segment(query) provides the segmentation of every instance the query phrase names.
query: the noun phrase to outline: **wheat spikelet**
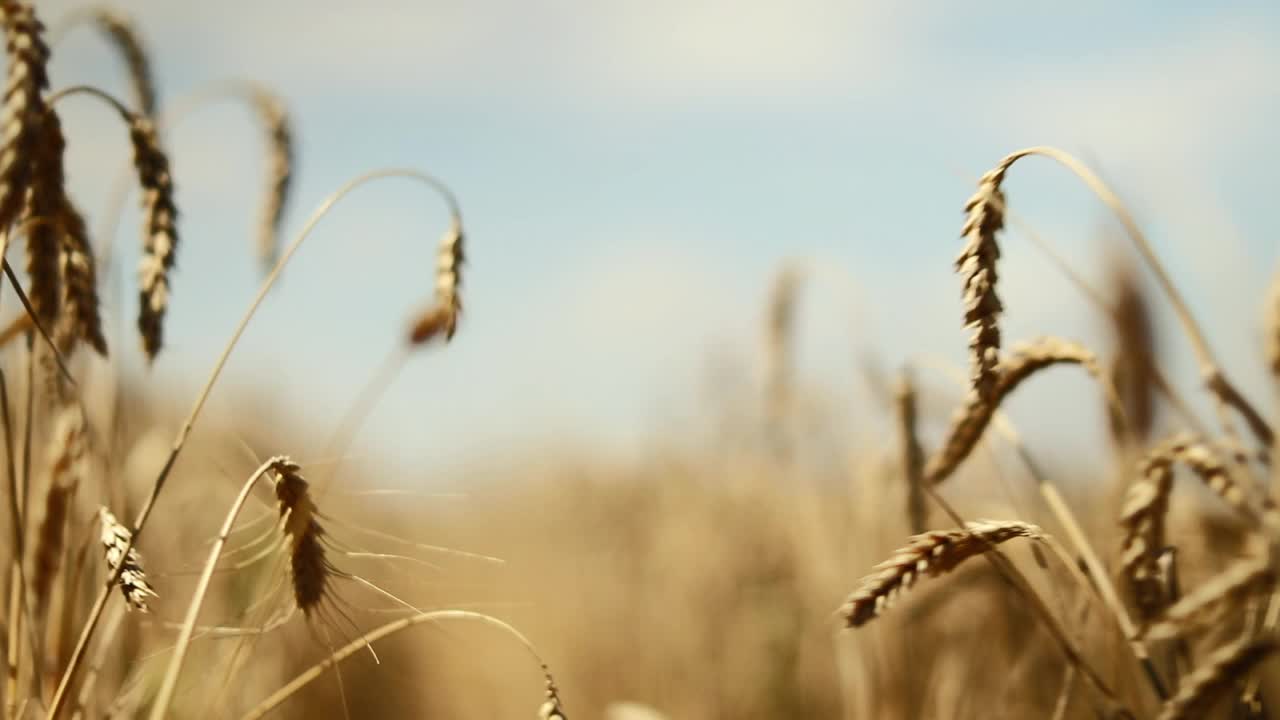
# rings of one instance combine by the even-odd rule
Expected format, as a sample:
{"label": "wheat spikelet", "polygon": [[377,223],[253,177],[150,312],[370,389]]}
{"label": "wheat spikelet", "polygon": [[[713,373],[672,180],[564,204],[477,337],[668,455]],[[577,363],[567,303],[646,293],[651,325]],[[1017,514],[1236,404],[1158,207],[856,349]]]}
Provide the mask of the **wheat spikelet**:
{"label": "wheat spikelet", "polygon": [[309,485],[299,472],[301,467],[284,456],[274,462],[272,468],[276,475],[275,491],[282,530],[289,554],[290,576],[297,607],[309,617],[326,595],[329,577],[334,571],[326,557],[326,552],[322,542],[323,530],[316,519],[316,507],[309,493]]}
{"label": "wheat spikelet", "polygon": [[866,576],[840,609],[848,627],[858,627],[876,618],[891,606],[900,595],[911,587],[921,575],[936,577],[949,571],[968,559],[984,552],[993,546],[1018,537],[1038,538],[1044,535],[1038,526],[1016,521],[987,521],[968,522],[965,530],[934,531],[914,536],[905,547],[898,550]]}
{"label": "wheat spikelet", "polygon": [[45,111],[45,104],[41,94],[48,85],[46,69],[49,51],[42,37],[43,27],[29,4],[15,0],[0,1],[0,17],[5,33],[8,68],[3,106],[0,110],[0,133],[4,139],[0,150],[0,228],[6,228],[14,222],[24,203],[31,172],[32,156]]}
{"label": "wheat spikelet", "polygon": [[83,340],[102,356],[107,355],[107,344],[102,328],[97,289],[96,265],[85,222],[70,200],[64,196],[58,222],[62,235],[62,246],[60,254],[60,267],[62,292],[61,309],[54,336],[60,351],[65,354],[70,352],[76,341]]}
{"label": "wheat spikelet", "polygon": [[1221,693],[1234,683],[1238,681],[1256,665],[1277,649],[1276,640],[1251,640],[1247,638],[1234,644],[1220,648],[1210,655],[1206,661],[1184,680],[1177,694],[1166,703],[1158,716],[1158,720],[1193,720],[1205,717]]}
{"label": "wheat spikelet", "polygon": [[[1255,520],[1257,515],[1244,488],[1234,480],[1224,463],[1210,447],[1189,434],[1177,434],[1151,450],[1139,463],[1137,480],[1129,487],[1122,509],[1120,521],[1125,531],[1121,555],[1121,567],[1133,586],[1136,605],[1149,617],[1154,616],[1164,605],[1162,574],[1158,566],[1158,557],[1165,546],[1165,524],[1173,478],[1173,466],[1177,463],[1184,463],[1211,489],[1238,511]],[[1269,507],[1271,502],[1264,499],[1264,506]]]}
{"label": "wheat spikelet", "polygon": [[60,285],[61,245],[62,230],[57,222],[63,205],[65,179],[63,163],[65,140],[57,113],[50,108],[46,111],[36,127],[31,130],[32,140],[29,184],[24,195],[22,218],[27,227],[26,238],[26,253],[28,281],[27,294],[37,320],[46,328],[51,328],[59,315],[61,291]]}
{"label": "wheat spikelet", "polygon": [[1153,426],[1155,405],[1153,375],[1156,341],[1150,307],[1137,275],[1130,265],[1121,265],[1118,261],[1111,264],[1112,303],[1110,310],[1111,325],[1117,351],[1109,373],[1124,412],[1124,424],[1115,409],[1108,404],[1108,417],[1113,438],[1120,442],[1130,438],[1141,443],[1149,436]]}
{"label": "wheat spikelet", "polygon": [[84,464],[87,452],[87,429],[83,411],[78,404],[71,404],[62,408],[58,415],[50,448],[50,484],[45,503],[45,511],[34,552],[34,577],[35,607],[44,607],[53,581],[57,574],[63,553],[67,521],[71,501],[84,473]]}
{"label": "wheat spikelet", "polygon": [[1096,377],[1100,374],[1097,362],[1093,354],[1078,344],[1054,338],[1043,338],[1016,349],[1009,357],[1002,359],[993,372],[994,381],[990,396],[986,399],[971,389],[963,407],[955,413],[944,444],[931,458],[925,469],[925,483],[938,484],[950,476],[976,445],[1002,401],[1025,380],[1035,373],[1056,364],[1079,364]]}
{"label": "wheat spikelet", "polygon": [[546,681],[546,699],[539,708],[538,715],[539,720],[567,720],[567,716],[562,706],[562,701],[559,696],[557,687],[547,666],[543,663],[542,668]]}
{"label": "wheat spikelet", "polygon": [[981,177],[977,190],[965,205],[966,218],[962,230],[965,245],[954,263],[963,280],[964,323],[972,332],[970,343],[971,383],[980,401],[989,401],[994,393],[1001,341],[999,319],[1003,307],[996,290],[998,280],[997,263],[1001,253],[995,236],[1003,228],[1005,202],[1000,187],[1012,160],[1005,160]]}
{"label": "wheat spikelet", "polygon": [[136,105],[135,109],[146,117],[154,118],[157,107],[157,96],[148,54],[139,34],[130,19],[107,8],[94,8],[93,20],[96,27],[104,34],[125,60]]}
{"label": "wheat spikelet", "polygon": [[424,344],[442,333],[446,341],[452,339],[462,307],[460,295],[461,279],[460,270],[465,261],[464,246],[464,234],[460,219],[455,216],[451,222],[450,227],[441,239],[437,255],[437,266],[434,303],[414,321],[410,334],[410,343],[414,345]]}
{"label": "wheat spikelet", "polygon": [[912,534],[924,533],[927,525],[927,507],[924,496],[923,455],[917,432],[917,409],[915,388],[909,372],[904,371],[900,377],[895,392],[899,430],[900,453],[902,458],[904,476],[907,484],[907,515]]}
{"label": "wheat spikelet", "polygon": [[1223,619],[1227,613],[1240,608],[1247,599],[1267,591],[1274,586],[1276,579],[1274,569],[1266,558],[1250,558],[1236,563],[1216,576],[1199,585],[1191,592],[1166,609],[1146,631],[1146,636],[1155,639],[1163,639],[1180,635],[1195,627],[1207,627]]}
{"label": "wheat spikelet", "polygon": [[145,573],[141,565],[141,558],[136,548],[130,548],[127,555],[123,552],[131,537],[131,531],[119,523],[113,514],[105,506],[100,508],[101,539],[109,572],[113,572],[124,563],[118,580],[118,584],[129,608],[143,612],[148,612],[147,602],[149,597],[157,597],[147,582]]}
{"label": "wheat spikelet", "polygon": [[293,132],[287,108],[280,99],[260,88],[255,88],[251,94],[253,104],[268,137],[269,150],[267,166],[268,184],[261,211],[257,240],[257,248],[260,261],[268,271],[275,264],[278,252],[278,236],[289,194],[295,160]]}
{"label": "wheat spikelet", "polygon": [[162,346],[163,334],[163,318],[168,306],[169,288],[168,275],[174,264],[178,238],[176,225],[177,215],[173,194],[173,185],[168,160],[161,147],[153,123],[145,117],[133,116],[130,120],[130,136],[134,151],[134,162],[142,192],[142,203],[144,215],[144,248],[139,270],[140,308],[138,323],[144,351],[149,361],[154,359]]}

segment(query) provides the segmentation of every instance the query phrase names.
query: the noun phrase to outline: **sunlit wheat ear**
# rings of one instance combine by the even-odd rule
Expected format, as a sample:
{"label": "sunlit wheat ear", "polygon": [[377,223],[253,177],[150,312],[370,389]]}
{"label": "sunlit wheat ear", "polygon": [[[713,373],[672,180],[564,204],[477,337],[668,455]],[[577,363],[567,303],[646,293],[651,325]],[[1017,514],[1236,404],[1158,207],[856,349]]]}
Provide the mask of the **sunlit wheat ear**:
{"label": "sunlit wheat ear", "polygon": [[1043,537],[1043,531],[1035,525],[1014,521],[986,521],[968,522],[965,530],[933,531],[914,536],[905,547],[898,550],[864,579],[839,610],[848,627],[858,627],[878,617],[891,607],[900,595],[912,587],[920,576],[936,577],[953,569],[966,560],[983,553],[993,546],[1018,537],[1037,538]]}
{"label": "sunlit wheat ear", "polygon": [[124,548],[128,545],[131,535],[129,529],[120,524],[111,512],[104,506],[99,509],[99,518],[101,526],[101,538],[109,571],[112,572],[123,563],[123,568],[118,581],[118,585],[130,609],[148,613],[148,597],[156,597],[156,594],[148,584],[139,553],[132,547],[125,555]]}
{"label": "sunlit wheat ear", "polygon": [[451,340],[456,331],[458,319],[462,309],[461,295],[461,268],[465,261],[464,246],[464,231],[459,217],[455,214],[448,229],[442,238],[438,249],[434,297],[433,304],[414,321],[410,335],[410,344],[415,345],[423,344],[442,334],[446,341]]}
{"label": "sunlit wheat ear", "polygon": [[32,170],[32,156],[45,110],[45,105],[41,93],[48,85],[46,69],[49,51],[42,37],[43,27],[29,4],[13,0],[2,0],[0,4],[0,20],[4,27],[8,68],[3,105],[0,109],[0,178],[0,229],[12,225],[23,206]]}
{"label": "sunlit wheat ear", "polygon": [[49,450],[50,483],[34,556],[34,571],[35,607],[44,607],[54,580],[58,572],[64,548],[67,521],[72,499],[84,473],[88,442],[85,417],[78,403],[62,407],[57,417]]}
{"label": "sunlit wheat ear", "polygon": [[999,317],[1004,310],[996,289],[998,280],[997,263],[1001,253],[995,236],[1003,228],[1005,201],[1000,188],[1011,162],[1007,160],[981,177],[977,191],[965,205],[966,218],[962,230],[965,245],[955,262],[955,267],[963,279],[964,325],[972,330],[970,344],[971,384],[980,400],[987,401],[993,397],[996,381],[995,375],[1001,344]]}
{"label": "sunlit wheat ear", "polygon": [[62,245],[60,255],[60,270],[62,281],[62,309],[54,331],[55,340],[63,353],[69,353],[77,341],[85,341],[101,355],[107,356],[107,344],[102,327],[97,288],[96,262],[84,220],[68,198],[64,196],[57,223],[62,231]]}
{"label": "sunlit wheat ear", "polygon": [[276,475],[275,492],[282,531],[286,541],[285,549],[289,552],[290,577],[297,606],[308,618],[326,596],[330,578],[334,571],[326,557],[326,551],[322,541],[323,530],[316,520],[316,507],[309,493],[309,485],[300,473],[300,466],[286,458],[279,458],[272,468]]}
{"label": "sunlit wheat ear", "polygon": [[264,268],[270,270],[275,264],[279,249],[278,237],[289,195],[295,162],[294,136],[287,108],[279,98],[260,88],[254,88],[250,94],[252,103],[268,136],[267,187],[262,206],[257,235],[257,253]]}
{"label": "sunlit wheat ear", "polygon": [[1222,693],[1239,681],[1255,666],[1274,652],[1278,648],[1274,639],[1254,640],[1246,638],[1242,641],[1217,649],[1190,675],[1184,679],[1176,695],[1165,704],[1158,716],[1158,720],[1197,720],[1206,716]]}
{"label": "sunlit wheat ear", "polygon": [[1059,364],[1074,364],[1082,366],[1094,377],[1100,377],[1100,370],[1094,354],[1079,344],[1055,338],[1043,338],[1018,348],[998,363],[993,372],[994,383],[989,396],[985,399],[971,389],[965,403],[955,414],[943,445],[930,459],[925,469],[925,483],[937,484],[949,477],[968,456],[976,445],[1002,401],[1025,380],[1040,370]]}
{"label": "sunlit wheat ear", "polygon": [[1197,628],[1210,627],[1222,621],[1232,612],[1237,612],[1249,598],[1268,592],[1275,586],[1276,578],[1274,569],[1267,558],[1250,558],[1237,562],[1216,576],[1198,585],[1189,593],[1161,613],[1146,631],[1145,636],[1154,639],[1164,639],[1184,634]]}
{"label": "sunlit wheat ear", "polygon": [[125,61],[135,102],[135,110],[148,117],[154,117],[157,109],[157,96],[149,56],[138,32],[129,18],[108,8],[95,8],[93,12],[93,24],[103,33]]}
{"label": "sunlit wheat ear", "polygon": [[161,148],[154,126],[146,117],[133,116],[130,123],[130,136],[134,151],[134,161],[142,191],[142,204],[144,216],[144,236],[143,255],[139,265],[140,309],[138,323],[144,351],[149,361],[154,359],[163,343],[163,319],[169,302],[169,274],[174,264],[178,240],[176,224],[177,219],[172,178],[167,157]]}

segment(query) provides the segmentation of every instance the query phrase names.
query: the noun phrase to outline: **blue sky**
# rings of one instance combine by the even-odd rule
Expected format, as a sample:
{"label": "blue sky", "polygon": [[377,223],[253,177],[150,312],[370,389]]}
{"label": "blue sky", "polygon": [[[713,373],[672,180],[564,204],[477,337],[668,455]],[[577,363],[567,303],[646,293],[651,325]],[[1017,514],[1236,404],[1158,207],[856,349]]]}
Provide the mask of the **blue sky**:
{"label": "blue sky", "polygon": [[[751,362],[771,274],[788,257],[813,267],[802,308],[799,362],[805,379],[829,387],[832,399],[858,402],[855,354],[871,345],[890,368],[911,357],[964,361],[958,282],[951,272],[964,204],[977,177],[1007,152],[1033,143],[1061,146],[1096,166],[1130,203],[1238,377],[1254,391],[1266,388],[1260,360],[1261,295],[1276,268],[1280,98],[1280,11],[1274,3],[990,3],[716,0],[469,2],[140,1],[120,5],[137,18],[157,62],[162,100],[174,101],[211,80],[249,76],[275,88],[290,102],[300,139],[299,170],[287,227],[294,231],[323,196],[360,171],[386,165],[418,166],[450,182],[462,202],[470,239],[464,324],[453,346],[416,357],[365,430],[370,444],[406,461],[454,461],[510,443],[573,438],[624,446],[696,404],[711,356],[727,353]],[[319,422],[346,405],[430,289],[434,244],[446,221],[440,203],[416,186],[392,181],[354,194],[305,246],[232,362],[228,389],[249,379],[273,386],[306,421]],[[166,352],[151,373],[192,393],[259,282],[250,251],[262,166],[260,139],[246,110],[221,104],[193,115],[168,134],[184,223]],[[1095,279],[1107,216],[1079,185],[1046,161],[1030,160],[1010,174],[1007,193],[1014,210]],[[1069,285],[1015,231],[1003,243],[1007,339],[1052,333],[1104,345],[1096,318]],[[65,110],[76,196],[97,221],[128,150],[107,113],[81,100]],[[124,93],[119,64],[97,37],[81,27],[55,48],[54,86],[90,81]],[[1072,404],[1082,385],[1067,380],[1025,402]],[[1061,416],[1073,433],[1097,423],[1096,412],[1066,408]],[[136,212],[127,214],[118,241],[135,254]],[[40,8],[51,26],[73,3],[49,0]],[[1186,357],[1186,345],[1169,324],[1165,348]],[[222,392],[211,410],[235,413],[234,393]],[[136,364],[132,337],[115,351]],[[1172,369],[1191,382],[1194,368],[1180,361]],[[131,291],[121,309],[135,314]]]}

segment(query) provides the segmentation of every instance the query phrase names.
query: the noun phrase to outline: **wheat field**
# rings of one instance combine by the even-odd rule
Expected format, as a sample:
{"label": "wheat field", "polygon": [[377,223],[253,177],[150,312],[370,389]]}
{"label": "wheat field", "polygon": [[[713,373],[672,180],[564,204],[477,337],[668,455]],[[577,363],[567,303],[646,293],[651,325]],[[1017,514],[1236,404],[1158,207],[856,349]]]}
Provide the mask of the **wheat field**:
{"label": "wheat field", "polygon": [[[697,399],[699,420],[626,453],[585,446],[499,448],[432,495],[380,483],[392,462],[349,453],[358,432],[400,371],[423,356],[445,354],[468,332],[471,242],[465,198],[426,168],[369,168],[310,209],[294,207],[296,118],[278,90],[250,79],[213,84],[183,107],[158,92],[143,18],[95,5],[56,20],[29,2],[3,0],[7,86],[0,118],[0,249],[5,268],[0,347],[0,422],[4,453],[3,710],[7,718],[257,717],[658,718],[1280,718],[1280,677],[1273,653],[1280,645],[1280,463],[1274,430],[1275,396],[1242,390],[1203,327],[1236,320],[1203,316],[1187,300],[1136,218],[1096,169],[1059,148],[1035,145],[992,160],[968,198],[928,198],[958,210],[953,250],[929,260],[955,270],[955,324],[969,334],[967,367],[949,374],[921,359],[880,357],[861,368],[879,424],[858,427],[795,369],[797,318],[810,267],[785,261],[760,294],[758,375]],[[406,184],[449,215],[405,308],[409,319],[372,380],[337,378],[357,399],[331,428],[249,386],[236,388],[240,420],[205,410],[240,339],[316,229],[353,190]],[[170,303],[190,302],[183,285],[183,175],[165,144],[183,115],[213,101],[243,105],[259,125],[264,174],[255,232],[240,252],[257,264],[262,285],[192,398],[125,370],[124,355],[150,366],[166,357]],[[1021,169],[1036,163],[1078,182],[1118,226],[1136,261],[1107,260],[1105,287],[1062,268],[1112,343],[1098,348],[1056,336],[1006,338],[1004,280],[1019,270],[1000,259]],[[137,322],[117,333],[109,321],[122,304],[109,293],[122,260],[68,187],[65,157],[76,150],[59,117],[69,101],[103,109],[96,131],[127,149],[132,163],[106,215],[120,220],[122,198],[137,196],[141,239],[136,281]],[[1102,409],[1106,438],[1086,463],[1037,451],[1004,412],[1009,398],[1047,377],[1076,373],[1074,402]],[[75,27],[93,30],[116,57],[128,95],[50,77],[50,22],[60,36]],[[1265,352],[1249,359],[1280,383],[1280,279],[1264,299]],[[1175,345],[1198,372],[1192,384],[1170,376]],[[1156,342],[1157,312],[1173,314],[1177,343]]]}

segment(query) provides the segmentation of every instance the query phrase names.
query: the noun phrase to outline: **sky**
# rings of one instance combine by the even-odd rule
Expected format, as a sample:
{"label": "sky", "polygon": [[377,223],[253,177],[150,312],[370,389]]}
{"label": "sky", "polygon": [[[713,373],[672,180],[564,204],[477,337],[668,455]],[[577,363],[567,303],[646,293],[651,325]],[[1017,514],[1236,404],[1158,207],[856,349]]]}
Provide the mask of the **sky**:
{"label": "sky", "polygon": [[[151,49],[164,107],[214,81],[251,77],[285,97],[297,124],[298,166],[285,235],[291,238],[323,197],[362,171],[385,166],[418,167],[448,182],[461,201],[469,239],[462,326],[453,344],[417,354],[367,423],[365,446],[409,463],[445,464],[547,440],[632,448],[695,410],[718,356],[754,362],[771,277],[782,263],[797,258],[807,269],[797,339],[800,377],[853,404],[859,396],[858,356],[872,347],[883,365],[965,360],[959,281],[952,272],[964,206],[978,176],[1013,149],[1046,143],[1072,152],[1098,170],[1128,203],[1199,315],[1232,374],[1254,392],[1268,388],[1261,360],[1262,297],[1278,265],[1276,197],[1280,162],[1280,6],[1266,2],[885,3],[859,0],[439,1],[224,0],[216,3],[140,0],[117,5],[136,20]],[[389,180],[360,189],[344,201],[307,242],[232,358],[226,387],[257,388],[321,434],[350,403],[430,293],[436,241],[447,222],[442,203],[417,185]],[[245,108],[227,103],[198,108],[166,132],[183,220],[165,352],[148,374],[181,397],[194,393],[261,279],[251,251],[264,164],[261,138]],[[1018,164],[1005,185],[1011,208],[1086,276],[1098,280],[1106,243],[1123,243],[1114,222],[1080,184],[1046,160]],[[1014,227],[1004,238],[1001,289],[1009,341],[1051,333],[1105,346],[1096,313]],[[67,103],[68,173],[77,199],[98,227],[128,156],[125,132],[104,109],[82,98]],[[51,72],[54,87],[90,82],[127,96],[121,62],[92,30],[81,26],[59,34]],[[1054,433],[1094,435],[1098,414],[1073,408],[1084,381],[1052,381],[1013,410],[1034,425],[1046,423],[1029,403],[1062,405]],[[136,266],[137,215],[132,197],[117,237],[125,269]],[[131,290],[108,302],[129,329],[137,306]],[[1171,321],[1161,321],[1170,357],[1190,357]],[[133,337],[114,343],[119,361],[142,372]],[[53,28],[76,3],[47,0],[39,9]],[[234,419],[240,400],[220,390],[209,412]],[[1180,358],[1170,368],[1191,384],[1195,367]]]}

